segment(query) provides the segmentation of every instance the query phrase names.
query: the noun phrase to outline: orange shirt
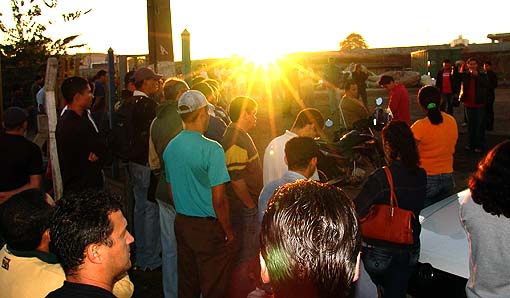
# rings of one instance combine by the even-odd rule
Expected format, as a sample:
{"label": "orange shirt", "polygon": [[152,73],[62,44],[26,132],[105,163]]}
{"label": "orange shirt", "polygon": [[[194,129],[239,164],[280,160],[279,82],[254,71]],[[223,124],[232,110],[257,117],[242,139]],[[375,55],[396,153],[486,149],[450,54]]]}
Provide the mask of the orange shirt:
{"label": "orange shirt", "polygon": [[427,117],[416,121],[411,127],[417,146],[420,157],[421,167],[426,170],[427,175],[435,175],[449,173],[453,173],[453,155],[455,151],[455,147],[458,137],[458,130],[456,120],[451,116],[441,111],[443,122],[437,125],[433,125]]}

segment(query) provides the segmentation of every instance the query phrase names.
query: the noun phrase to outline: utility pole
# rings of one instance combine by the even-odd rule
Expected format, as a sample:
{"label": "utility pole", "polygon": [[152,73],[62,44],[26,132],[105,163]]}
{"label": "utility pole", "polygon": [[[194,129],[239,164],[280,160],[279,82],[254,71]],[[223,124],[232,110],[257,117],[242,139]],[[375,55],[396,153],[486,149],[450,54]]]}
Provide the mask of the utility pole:
{"label": "utility pole", "polygon": [[154,64],[154,71],[164,74],[166,76],[175,76],[174,56],[172,34],[171,13],[169,0],[147,0],[148,31],[149,53],[149,64]]}

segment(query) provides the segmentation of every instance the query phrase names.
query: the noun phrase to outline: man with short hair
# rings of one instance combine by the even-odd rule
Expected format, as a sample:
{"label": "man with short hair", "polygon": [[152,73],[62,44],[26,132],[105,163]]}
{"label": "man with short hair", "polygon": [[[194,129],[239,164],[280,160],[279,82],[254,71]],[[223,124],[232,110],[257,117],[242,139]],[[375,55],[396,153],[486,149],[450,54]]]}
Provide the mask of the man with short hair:
{"label": "man with short hair", "polygon": [[479,71],[479,67],[478,60],[471,56],[466,62],[467,69],[461,74],[461,89],[459,97],[466,109],[466,114],[468,122],[468,132],[469,142],[464,149],[468,150],[472,150],[477,153],[481,153],[485,148],[485,110],[484,106],[487,101],[487,89],[489,86],[489,81],[486,73]]}
{"label": "man with short hair", "polygon": [[[65,274],[55,255],[50,250],[50,236],[49,231],[50,219],[54,211],[52,200],[39,190],[31,189],[19,193],[0,207],[0,230],[8,244],[0,250],[0,260],[2,264],[0,271],[0,287],[2,291],[0,297],[45,297],[50,292],[62,286],[66,278]],[[134,287],[126,273],[113,287],[113,293],[118,297],[132,297]]]}
{"label": "man with short hair", "polygon": [[[287,165],[284,160],[285,155],[284,150],[286,142],[296,136],[316,138],[323,134],[322,130],[324,127],[324,118],[322,114],[319,110],[312,108],[307,108],[300,111],[296,117],[291,129],[286,131],[283,135],[277,137],[270,141],[265,150],[263,165],[263,179],[264,185],[271,181],[281,178],[288,169]],[[316,171],[311,179],[318,180],[320,179]]]}
{"label": "man with short hair", "polygon": [[0,204],[7,200],[12,196],[24,190],[33,188],[40,189],[42,184],[42,174],[45,172],[42,164],[42,154],[39,147],[24,137],[28,124],[28,113],[24,109],[17,107],[12,107],[5,110],[3,114],[3,123],[5,131],[0,134],[0,171]]}
{"label": "man with short hair", "polygon": [[328,297],[347,297],[352,283],[358,279],[361,242],[361,232],[357,216],[352,202],[340,189],[333,186],[312,181],[300,180],[281,187],[271,199],[263,219],[260,236],[261,254],[261,277],[264,282],[270,282],[275,298],[284,297],[307,297],[311,298]]}
{"label": "man with short hair", "polygon": [[405,121],[410,126],[410,104],[409,95],[407,90],[403,84],[399,83],[395,83],[393,77],[388,75],[382,75],[378,82],[379,86],[389,92],[390,96],[388,106],[393,116],[392,120],[400,120]]}
{"label": "man with short hair", "polygon": [[309,137],[294,137],[285,144],[285,161],[288,166],[288,171],[280,178],[272,181],[265,185],[261,192],[258,200],[259,222],[261,222],[268,203],[270,198],[279,187],[285,184],[291,183],[299,179],[309,179],[316,170],[317,162],[317,157],[319,153],[319,148],[315,141]]}
{"label": "man with short hair", "polygon": [[162,260],[163,290],[165,298],[177,297],[177,277],[177,249],[174,228],[174,224],[176,215],[175,208],[170,202],[166,185],[166,181],[165,166],[163,156],[163,152],[167,145],[182,129],[182,122],[177,110],[178,97],[190,88],[185,81],[175,78],[168,78],[163,85],[163,90],[165,101],[160,104],[156,110],[156,116],[151,125],[149,147],[149,164],[152,171],[157,173],[158,181],[155,195],[159,208],[159,214],[161,234]]}
{"label": "man with short hair", "polygon": [[61,91],[63,96],[67,103],[67,108],[59,119],[56,128],[56,140],[64,193],[75,191],[79,191],[89,188],[102,189],[104,185],[103,166],[111,163],[112,158],[111,153],[107,147],[106,142],[99,134],[91,121],[89,121],[87,109],[91,107],[92,97],[90,86],[86,79],[79,77],[72,77],[65,79],[61,86]]}
{"label": "man with short hair", "polygon": [[221,143],[225,152],[227,169],[231,180],[227,187],[227,192],[229,199],[232,226],[239,244],[237,248],[232,277],[229,297],[244,297],[258,285],[258,274],[260,270],[258,260],[258,228],[257,213],[258,197],[262,188],[262,167],[257,149],[248,131],[256,127],[257,102],[248,96],[238,96],[230,102],[229,110],[232,122],[227,128]]}
{"label": "man with short hair", "polygon": [[159,85],[159,80],[163,77],[149,68],[142,67],[135,72],[134,77],[136,90],[133,92],[133,96],[125,99],[122,105],[135,105],[132,109],[133,144],[129,159],[128,166],[129,175],[134,199],[134,209],[133,213],[134,225],[134,232],[137,240],[136,245],[136,263],[135,270],[146,271],[152,271],[160,267],[162,263],[161,256],[161,242],[158,205],[154,202],[148,200],[151,171],[148,165],[149,147],[150,125],[156,115],[156,108],[158,104],[152,97],[158,93]]}
{"label": "man with short hair", "polygon": [[329,103],[330,115],[333,116],[337,111],[338,102],[337,99],[337,94],[339,90],[341,78],[341,73],[340,69],[336,65],[336,59],[333,57],[328,57],[328,64],[324,68],[323,79],[323,83],[328,91],[328,99]]}
{"label": "man with short hair", "polygon": [[217,115],[215,113],[216,103],[216,99],[213,88],[205,82],[201,82],[191,86],[191,90],[196,90],[201,92],[207,99],[214,109],[213,110],[210,117],[209,126],[207,130],[204,135],[208,138],[216,141],[221,142],[224,133],[227,128],[227,124]]}
{"label": "man with short hair", "polygon": [[163,154],[168,192],[177,213],[175,221],[175,233],[177,244],[178,260],[178,297],[199,297],[201,293],[204,298],[211,297],[226,297],[232,270],[234,235],[230,222],[229,205],[225,192],[225,185],[230,179],[226,166],[225,155],[223,149],[218,143],[202,136],[209,124],[209,105],[206,98],[200,91],[190,90],[183,93],[179,98],[177,109],[183,122],[184,129],[169,142]]}
{"label": "man with short hair", "polygon": [[442,101],[440,106],[441,111],[446,111],[448,114],[453,115],[453,100],[457,100],[454,97],[454,93],[458,93],[454,90],[456,80],[453,74],[453,68],[451,63],[449,59],[443,59],[443,69],[439,70],[436,76],[436,86],[441,92]]}
{"label": "man with short hair", "polygon": [[340,125],[343,130],[348,131],[354,128],[354,123],[360,120],[364,119],[368,119],[369,114],[367,109],[363,103],[359,101],[358,96],[358,86],[357,82],[351,80],[346,82],[345,87],[345,94],[341,99],[339,104],[340,118]]}

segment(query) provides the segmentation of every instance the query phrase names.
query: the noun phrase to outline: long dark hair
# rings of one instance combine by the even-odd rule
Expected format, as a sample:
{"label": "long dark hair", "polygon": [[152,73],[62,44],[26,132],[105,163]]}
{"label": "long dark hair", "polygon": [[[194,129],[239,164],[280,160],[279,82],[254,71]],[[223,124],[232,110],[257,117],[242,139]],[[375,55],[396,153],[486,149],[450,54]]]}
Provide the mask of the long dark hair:
{"label": "long dark hair", "polygon": [[418,102],[427,112],[427,116],[430,121],[433,125],[437,125],[443,122],[443,118],[440,110],[441,98],[440,90],[433,86],[424,86],[419,90],[418,95]]}
{"label": "long dark hair", "polygon": [[419,155],[413,134],[406,122],[398,120],[392,120],[382,129],[382,137],[384,148],[386,155],[390,160],[390,163],[395,160],[400,159],[406,168],[413,174],[417,174],[419,169]]}

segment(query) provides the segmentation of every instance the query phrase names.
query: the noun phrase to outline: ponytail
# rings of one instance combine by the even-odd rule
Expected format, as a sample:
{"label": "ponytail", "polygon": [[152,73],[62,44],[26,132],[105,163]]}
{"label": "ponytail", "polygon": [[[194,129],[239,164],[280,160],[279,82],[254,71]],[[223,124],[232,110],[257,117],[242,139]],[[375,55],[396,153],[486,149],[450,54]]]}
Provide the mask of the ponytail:
{"label": "ponytail", "polygon": [[443,122],[443,117],[439,108],[441,100],[441,96],[440,92],[436,87],[432,86],[424,86],[419,90],[418,95],[418,101],[421,106],[427,111],[427,116],[430,121],[433,125],[437,125]]}

